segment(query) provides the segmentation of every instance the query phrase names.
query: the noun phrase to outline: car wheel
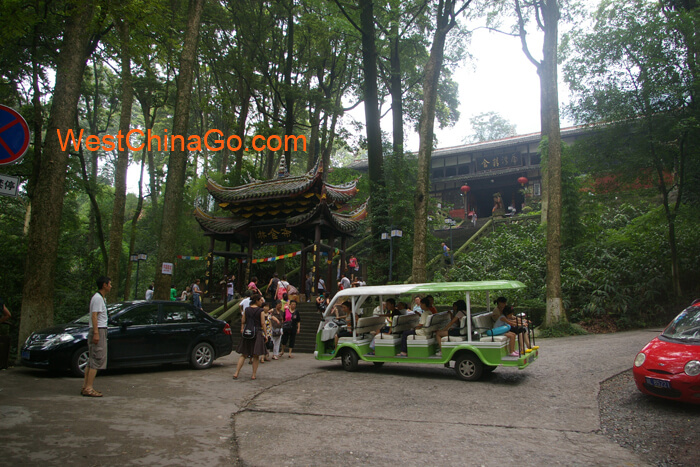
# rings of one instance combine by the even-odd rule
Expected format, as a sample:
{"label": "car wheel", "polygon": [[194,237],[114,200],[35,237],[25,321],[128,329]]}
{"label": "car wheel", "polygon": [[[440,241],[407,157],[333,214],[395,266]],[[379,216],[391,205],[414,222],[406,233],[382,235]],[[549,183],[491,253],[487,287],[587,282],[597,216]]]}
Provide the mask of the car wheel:
{"label": "car wheel", "polygon": [[71,371],[74,376],[79,377],[84,377],[85,372],[88,362],[89,358],[89,354],[88,347],[84,346],[75,351],[72,357],[71,362]]}
{"label": "car wheel", "polygon": [[210,368],[212,366],[214,359],[214,351],[213,347],[209,344],[205,342],[201,342],[194,347],[191,354],[191,366],[197,370]]}
{"label": "car wheel", "polygon": [[358,357],[355,351],[350,349],[346,349],[342,354],[341,359],[343,369],[350,372],[357,370],[358,366]]}
{"label": "car wheel", "polygon": [[467,381],[477,381],[482,375],[484,365],[476,355],[472,354],[462,354],[456,360],[455,367],[455,372],[460,379]]}

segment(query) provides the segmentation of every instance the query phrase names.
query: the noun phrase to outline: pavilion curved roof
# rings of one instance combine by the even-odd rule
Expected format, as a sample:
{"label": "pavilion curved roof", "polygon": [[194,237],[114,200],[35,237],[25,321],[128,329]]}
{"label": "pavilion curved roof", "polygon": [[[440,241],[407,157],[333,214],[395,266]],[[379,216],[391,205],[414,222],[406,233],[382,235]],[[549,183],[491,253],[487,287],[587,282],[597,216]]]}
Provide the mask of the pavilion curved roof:
{"label": "pavilion curved roof", "polygon": [[312,233],[314,226],[320,226],[325,231],[329,229],[337,234],[351,234],[359,228],[359,222],[367,215],[367,202],[350,213],[338,213],[357,194],[359,178],[343,184],[326,184],[323,179],[323,166],[319,159],[312,170],[300,176],[290,176],[286,171],[286,166],[281,165],[278,177],[267,181],[251,180],[248,184],[236,187],[226,187],[210,179],[207,180],[207,189],[221,208],[228,212],[228,217],[216,217],[197,208],[194,214],[198,222],[205,232],[218,238],[235,237],[237,241],[249,236],[253,232],[271,225],[284,225],[288,227],[297,227],[298,234],[302,237],[313,237]]}
{"label": "pavilion curved roof", "polygon": [[251,219],[239,217],[219,217],[213,216],[205,212],[201,208],[197,207],[194,212],[194,216],[197,221],[204,230],[212,233],[221,234],[233,234],[244,228],[248,227],[252,223]]}
{"label": "pavilion curved roof", "polygon": [[291,218],[287,220],[287,227],[298,227],[312,222],[320,218],[322,218],[336,229],[345,233],[351,233],[357,230],[360,226],[360,221],[367,217],[367,210],[368,200],[358,208],[347,214],[343,214],[331,211],[326,203],[320,203],[312,210],[308,212]]}
{"label": "pavilion curved roof", "polygon": [[340,185],[325,184],[325,187],[327,195],[333,203],[340,204],[344,204],[350,201],[358,191],[357,186],[360,179],[358,178],[348,183]]}

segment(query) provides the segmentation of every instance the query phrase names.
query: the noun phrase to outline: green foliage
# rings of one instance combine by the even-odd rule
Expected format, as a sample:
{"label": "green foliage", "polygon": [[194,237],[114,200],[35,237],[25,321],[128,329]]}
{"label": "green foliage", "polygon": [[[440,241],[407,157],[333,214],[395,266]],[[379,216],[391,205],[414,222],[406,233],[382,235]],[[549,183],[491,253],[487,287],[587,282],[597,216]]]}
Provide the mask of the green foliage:
{"label": "green foliage", "polygon": [[[582,230],[577,242],[562,250],[562,285],[565,305],[570,321],[577,322],[605,319],[613,321],[619,329],[665,323],[673,306],[667,233],[663,210],[657,200],[653,205],[646,196],[627,196],[627,201],[622,200],[623,195],[598,196],[590,194],[582,199]],[[490,235],[480,240],[466,254],[455,256],[455,266],[446,273],[443,280],[471,280],[512,279],[524,281],[528,288],[509,295],[509,301],[519,306],[532,309],[544,306],[545,278],[545,242],[542,228],[534,223],[502,224]],[[700,222],[692,209],[684,207],[679,214],[677,222],[678,246],[684,287],[697,293],[697,285],[700,275]],[[561,332],[571,333],[565,330],[554,330],[552,335]],[[477,296],[474,303],[482,303]]]}

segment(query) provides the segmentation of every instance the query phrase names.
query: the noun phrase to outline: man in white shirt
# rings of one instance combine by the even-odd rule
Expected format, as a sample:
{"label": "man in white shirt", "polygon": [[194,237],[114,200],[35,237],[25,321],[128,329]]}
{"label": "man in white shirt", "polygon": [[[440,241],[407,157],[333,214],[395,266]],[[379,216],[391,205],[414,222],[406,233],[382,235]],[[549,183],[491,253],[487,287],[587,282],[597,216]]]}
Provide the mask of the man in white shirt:
{"label": "man in white shirt", "polygon": [[351,284],[350,280],[346,277],[345,273],[341,273],[341,278],[339,282],[338,281],[338,286],[339,290],[342,290],[351,288]]}
{"label": "man in white shirt", "polygon": [[229,302],[233,300],[234,292],[234,284],[235,276],[231,275],[227,282],[227,302]]}
{"label": "man in white shirt", "polygon": [[105,297],[112,288],[110,277],[101,276],[95,281],[99,291],[92,298],[90,304],[90,313],[88,339],[89,359],[85,371],[85,375],[83,387],[80,394],[87,397],[101,397],[104,395],[94,389],[93,385],[98,369],[105,369],[107,364],[107,334],[108,318]]}
{"label": "man in white shirt", "polygon": [[153,299],[154,289],[153,291],[153,286],[149,286],[145,294],[145,298],[148,302],[149,301]]}
{"label": "man in white shirt", "polygon": [[242,300],[240,304],[240,309],[242,315],[244,313],[246,308],[250,307],[251,300],[249,292],[246,292],[246,297]]}

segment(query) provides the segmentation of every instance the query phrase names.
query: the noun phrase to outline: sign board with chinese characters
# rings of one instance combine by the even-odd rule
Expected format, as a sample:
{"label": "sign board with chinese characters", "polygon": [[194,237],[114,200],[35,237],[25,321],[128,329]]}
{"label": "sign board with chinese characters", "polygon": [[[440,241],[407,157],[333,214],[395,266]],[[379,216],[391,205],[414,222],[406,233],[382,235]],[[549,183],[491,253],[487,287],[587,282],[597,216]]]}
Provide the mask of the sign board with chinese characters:
{"label": "sign board with chinese characters", "polygon": [[509,168],[520,167],[522,166],[522,154],[512,154],[510,155],[503,155],[484,157],[476,157],[476,163],[477,171],[480,172],[496,170],[501,170]]}
{"label": "sign board with chinese characters", "polygon": [[165,275],[172,275],[173,273],[173,263],[168,263],[164,262],[163,264],[162,262],[162,271],[161,273]]}
{"label": "sign board with chinese characters", "polygon": [[278,243],[292,240],[292,231],[283,225],[278,225],[274,226],[268,226],[256,229],[253,234],[256,241],[260,243]]}
{"label": "sign board with chinese characters", "polygon": [[19,178],[0,174],[0,195],[7,196],[16,197],[18,192]]}

